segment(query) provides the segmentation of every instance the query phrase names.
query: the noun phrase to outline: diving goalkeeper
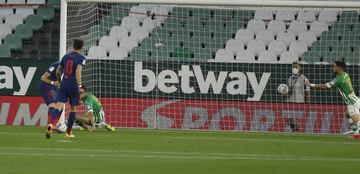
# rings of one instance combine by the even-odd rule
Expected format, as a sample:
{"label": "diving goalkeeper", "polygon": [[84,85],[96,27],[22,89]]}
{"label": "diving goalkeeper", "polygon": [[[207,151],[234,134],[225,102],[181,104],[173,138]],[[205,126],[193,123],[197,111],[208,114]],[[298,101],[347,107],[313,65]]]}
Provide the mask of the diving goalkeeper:
{"label": "diving goalkeeper", "polygon": [[85,112],[78,112],[76,116],[76,124],[83,128],[87,130],[93,131],[96,127],[99,128],[105,128],[110,131],[115,131],[115,128],[105,122],[105,115],[102,106],[100,102],[93,94],[86,92],[85,93],[86,90],[84,86],[83,87],[84,91],[80,93],[80,98],[87,109]]}
{"label": "diving goalkeeper", "polygon": [[336,61],[333,65],[333,72],[335,73],[336,77],[335,79],[325,84],[311,84],[311,83],[307,81],[305,82],[307,86],[313,87],[321,89],[337,88],[339,91],[344,101],[347,106],[347,117],[351,116],[349,117],[352,119],[348,121],[352,124],[352,129],[354,133],[353,138],[356,139],[360,139],[359,128],[360,130],[360,98],[356,96],[354,92],[351,80],[348,74],[345,72],[346,66],[345,62],[341,61]]}

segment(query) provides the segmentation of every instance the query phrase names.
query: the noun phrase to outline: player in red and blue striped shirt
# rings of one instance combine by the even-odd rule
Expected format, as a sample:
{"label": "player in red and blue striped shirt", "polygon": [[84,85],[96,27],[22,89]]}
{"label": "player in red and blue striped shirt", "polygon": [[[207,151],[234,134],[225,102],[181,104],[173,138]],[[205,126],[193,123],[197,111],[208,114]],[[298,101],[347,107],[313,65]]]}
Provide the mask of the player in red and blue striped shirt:
{"label": "player in red and blue striped shirt", "polygon": [[50,124],[48,125],[46,133],[46,138],[50,138],[52,130],[55,126],[62,112],[64,104],[68,101],[71,107],[71,110],[68,118],[68,122],[67,129],[65,133],[65,138],[73,138],[75,137],[72,133],[73,124],[75,120],[76,114],[76,107],[79,103],[80,97],[80,91],[82,91],[82,79],[81,81],[82,73],[82,66],[85,65],[86,59],[80,52],[82,50],[84,43],[82,40],[74,39],[73,50],[65,54],[60,63],[57,69],[56,75],[59,80],[61,75],[63,76],[58,93],[57,100],[56,108],[53,112]]}

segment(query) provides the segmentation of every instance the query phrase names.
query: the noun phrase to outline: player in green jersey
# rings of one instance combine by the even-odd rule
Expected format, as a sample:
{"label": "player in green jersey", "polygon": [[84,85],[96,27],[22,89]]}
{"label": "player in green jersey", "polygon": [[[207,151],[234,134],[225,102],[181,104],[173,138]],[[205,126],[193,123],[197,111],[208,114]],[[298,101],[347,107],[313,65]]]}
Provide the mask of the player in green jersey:
{"label": "player in green jersey", "polygon": [[346,66],[345,62],[341,61],[336,61],[333,65],[333,70],[336,76],[336,78],[329,82],[325,84],[311,84],[310,82],[306,82],[307,87],[308,86],[317,88],[322,89],[337,88],[342,97],[343,100],[347,106],[347,112],[346,114],[349,121],[352,125],[352,129],[354,133],[353,138],[356,139],[360,139],[359,131],[360,127],[360,101],[359,97],[357,97],[353,89],[352,83],[350,78],[346,71],[345,72]]}
{"label": "player in green jersey", "polygon": [[92,94],[84,91],[80,93],[80,97],[83,103],[87,109],[88,110],[80,114],[78,111],[76,118],[76,123],[81,127],[91,131],[95,130],[96,127],[101,128],[105,128],[110,131],[115,131],[115,128],[105,122],[105,115],[100,101]]}

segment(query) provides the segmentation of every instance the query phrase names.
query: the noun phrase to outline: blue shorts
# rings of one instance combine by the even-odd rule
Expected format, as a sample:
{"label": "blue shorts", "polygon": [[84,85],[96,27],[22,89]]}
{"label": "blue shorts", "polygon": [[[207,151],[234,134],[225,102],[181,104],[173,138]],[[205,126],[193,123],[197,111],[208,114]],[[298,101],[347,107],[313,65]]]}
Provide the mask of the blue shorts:
{"label": "blue shorts", "polygon": [[52,103],[56,103],[56,92],[54,86],[40,82],[39,86],[40,94],[42,97],[45,103],[48,105]]}
{"label": "blue shorts", "polygon": [[78,86],[76,80],[63,80],[61,83],[60,88],[57,95],[57,101],[59,102],[66,103],[69,99],[69,103],[72,107],[73,106],[79,105],[80,95]]}

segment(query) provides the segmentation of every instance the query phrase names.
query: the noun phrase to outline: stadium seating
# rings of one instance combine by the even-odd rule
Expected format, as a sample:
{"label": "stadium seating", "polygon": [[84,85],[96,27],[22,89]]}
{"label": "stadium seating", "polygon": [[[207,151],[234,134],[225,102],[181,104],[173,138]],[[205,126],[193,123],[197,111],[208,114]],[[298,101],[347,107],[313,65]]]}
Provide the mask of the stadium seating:
{"label": "stadium seating", "polygon": [[[48,0],[50,1],[42,0],[9,0],[5,1],[0,1],[0,4],[19,4],[12,7],[4,6],[6,7],[0,7],[0,21],[3,21],[4,23],[0,22],[0,42],[2,45],[0,53],[0,57],[10,57],[7,50],[14,51],[17,53],[23,52],[23,45],[28,41],[32,40],[35,32],[40,32],[44,25],[44,21],[48,21],[52,20],[55,16],[55,11],[54,7],[50,6],[39,6],[35,4],[47,4],[45,3],[59,4],[60,0]],[[26,4],[33,4],[35,5],[29,6],[23,5]],[[29,43],[30,45],[34,45],[33,43]]]}
{"label": "stadium seating", "polygon": [[[101,38],[94,38],[100,42],[92,42],[94,49],[101,49],[101,56],[116,58],[115,53],[120,54],[119,59],[146,60],[153,60],[157,59],[166,60],[187,60],[225,62],[260,63],[283,63],[287,64],[297,60],[301,60],[308,63],[326,63],[338,59],[343,59],[352,64],[359,64],[360,60],[355,58],[360,50],[356,45],[360,42],[360,38],[354,30],[360,30],[360,25],[357,24],[358,14],[354,10],[340,13],[335,11],[302,11],[284,10],[276,11],[259,9],[254,11],[244,10],[215,10],[204,8],[194,8],[177,6],[172,7],[138,4],[140,5],[130,4],[127,7],[129,13],[111,13],[101,19],[100,23],[89,30],[89,33],[102,31],[101,25],[112,23],[113,26],[106,27],[101,33],[109,37],[115,38],[117,43],[109,47],[101,42]],[[108,21],[119,15],[119,22]],[[158,16],[154,18],[150,17],[153,13]],[[343,45],[338,47],[334,45]]]}

